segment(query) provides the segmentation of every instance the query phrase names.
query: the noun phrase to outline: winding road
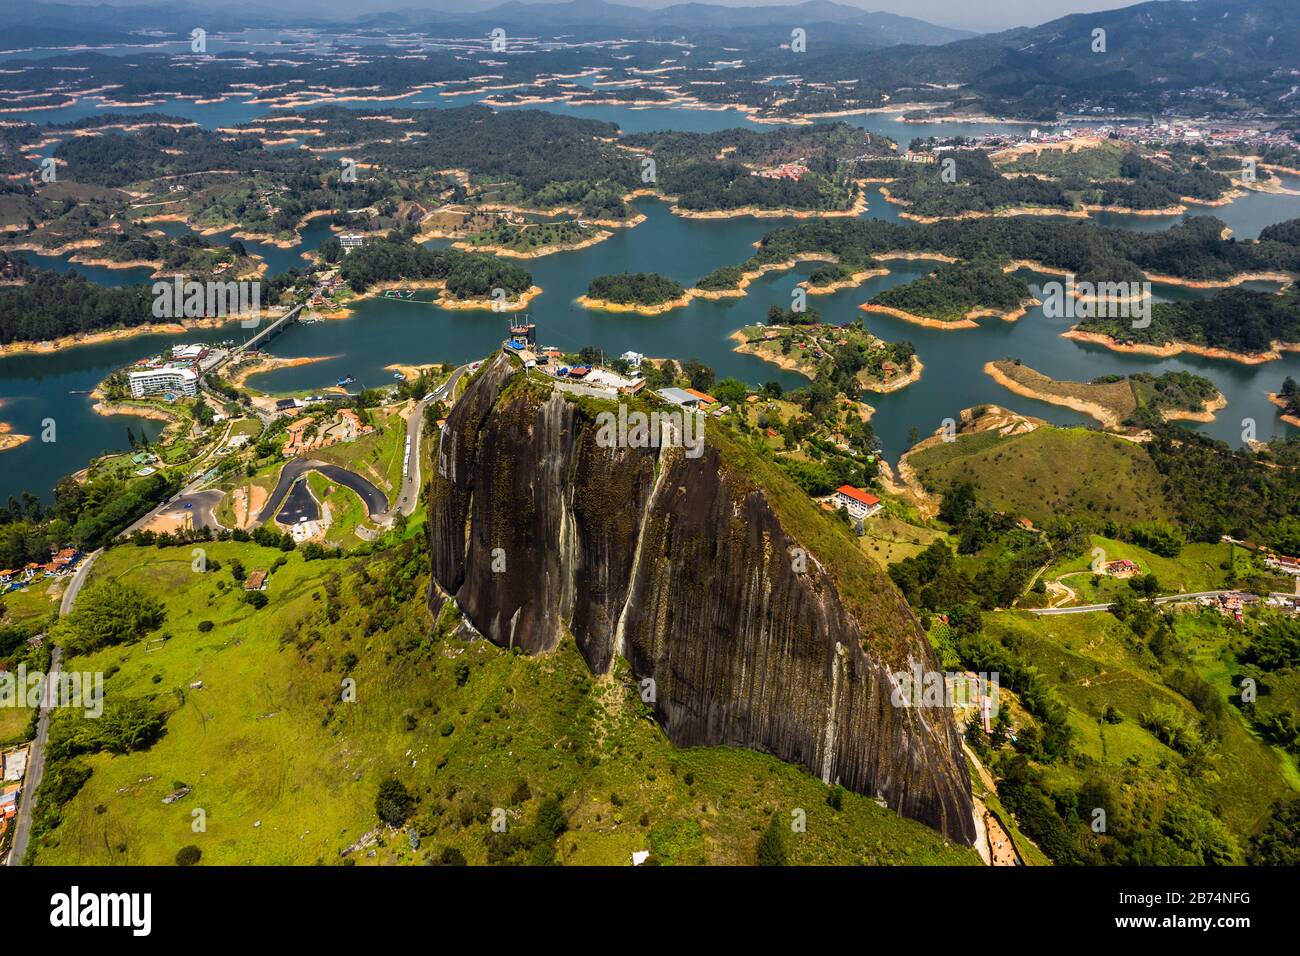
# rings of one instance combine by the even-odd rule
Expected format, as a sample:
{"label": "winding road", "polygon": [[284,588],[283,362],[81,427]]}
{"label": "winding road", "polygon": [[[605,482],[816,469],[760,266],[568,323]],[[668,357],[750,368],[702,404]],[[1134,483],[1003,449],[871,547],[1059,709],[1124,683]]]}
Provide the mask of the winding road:
{"label": "winding road", "polygon": [[372,520],[388,512],[388,502],[383,493],[367,479],[343,467],[312,459],[298,458],[289,462],[281,471],[276,485],[257,518],[259,524],[266,522],[278,513],[288,497],[294,483],[309,471],[317,471],[333,481],[350,489],[360,496]]}
{"label": "winding road", "polygon": [[[1150,600],[1154,604],[1162,604],[1195,600],[1201,598],[1216,598],[1222,595],[1239,595],[1245,603],[1254,603],[1260,599],[1255,595],[1232,590],[1218,590],[1161,596]],[[1088,613],[1110,610],[1113,605],[1109,603],[1063,607],[1030,609],[1030,613],[1040,616],[1047,616]]]}
{"label": "winding road", "polygon": [[[60,647],[52,646],[50,669],[41,693],[42,708],[38,721],[36,734],[30,748],[19,808],[15,820],[15,835],[8,861],[9,866],[21,865],[30,841],[32,811],[43,775],[45,763],[45,749],[48,739],[51,711],[45,704],[45,688],[59,673],[62,651]],[[72,609],[77,596],[84,585],[90,569],[102,551],[98,550],[87,555],[69,580],[60,604],[60,615],[67,615]]]}
{"label": "winding road", "polygon": [[399,490],[394,512],[409,515],[414,511],[419,499],[421,484],[420,455],[426,408],[432,403],[454,397],[456,384],[469,370],[469,365],[464,365],[455,369],[445,383],[415,404],[407,416],[407,433],[411,440],[408,455],[406,473]]}

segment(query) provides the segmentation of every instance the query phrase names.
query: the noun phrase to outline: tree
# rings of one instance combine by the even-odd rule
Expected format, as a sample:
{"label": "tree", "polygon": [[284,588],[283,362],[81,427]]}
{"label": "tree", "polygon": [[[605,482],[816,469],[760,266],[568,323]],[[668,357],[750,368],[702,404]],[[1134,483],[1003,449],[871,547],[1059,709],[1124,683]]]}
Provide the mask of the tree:
{"label": "tree", "polygon": [[104,748],[114,753],[123,754],[145,749],[161,734],[166,717],[146,699],[130,699],[106,708],[100,723],[100,739]]}
{"label": "tree", "polygon": [[1300,798],[1288,802],[1280,801],[1274,804],[1267,820],[1262,827],[1251,839],[1246,855],[1246,862],[1250,865],[1300,866]]}
{"label": "tree", "polygon": [[781,820],[779,814],[774,813],[757,846],[757,862],[759,866],[784,866],[788,863]]}
{"label": "tree", "polygon": [[464,854],[458,849],[454,847],[445,847],[438,858],[438,865],[447,866],[467,866],[468,864]]}
{"label": "tree", "polygon": [[178,851],[175,858],[176,865],[181,866],[191,866],[198,863],[202,854],[200,849],[194,845],[187,845]]}
{"label": "tree", "polygon": [[56,623],[52,629],[54,638],[70,655],[88,653],[103,647],[140,639],[147,633],[160,627],[165,617],[165,611],[161,603],[141,590],[129,584],[114,582],[94,586],[81,594],[74,610]]}
{"label": "tree", "polygon": [[193,413],[195,420],[205,427],[210,426],[214,420],[214,413],[209,405],[200,397],[196,401],[193,407]]}
{"label": "tree", "polygon": [[402,825],[408,817],[415,802],[413,797],[396,777],[390,777],[381,784],[378,790],[375,807],[377,815],[382,822],[394,827]]}
{"label": "tree", "polygon": [[706,391],[713,386],[715,379],[715,373],[712,368],[696,360],[692,359],[684,363],[683,371],[689,381],[690,387],[700,391]]}

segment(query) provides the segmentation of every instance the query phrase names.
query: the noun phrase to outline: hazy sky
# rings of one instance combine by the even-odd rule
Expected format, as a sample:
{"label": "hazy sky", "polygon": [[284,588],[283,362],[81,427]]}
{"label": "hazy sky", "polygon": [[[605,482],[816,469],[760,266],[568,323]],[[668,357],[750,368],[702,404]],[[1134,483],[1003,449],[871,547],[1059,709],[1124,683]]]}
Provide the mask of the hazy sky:
{"label": "hazy sky", "polygon": [[[1032,26],[1070,14],[1115,9],[1132,5],[1142,0],[834,0],[840,3],[874,11],[882,11],[914,17],[941,25],[985,32],[991,32],[1018,26]],[[800,2],[800,0],[700,0],[728,6],[754,6]],[[662,7],[682,0],[608,0],[628,5]]]}
{"label": "hazy sky", "polygon": [[[1010,27],[1035,25],[1072,13],[1091,12],[1129,6],[1140,0],[834,0],[840,3],[874,11],[884,11],[918,18],[942,25],[992,33]],[[257,6],[286,11],[307,12],[346,17],[386,10],[423,8],[461,11],[489,8],[504,0],[234,0],[231,6]],[[731,6],[752,6],[798,3],[802,0],[697,0]],[[686,0],[608,0],[625,5],[658,8]],[[106,0],[116,5],[158,4],[161,0]],[[64,2],[101,3],[105,0],[64,0]],[[195,0],[201,6],[215,0]]]}

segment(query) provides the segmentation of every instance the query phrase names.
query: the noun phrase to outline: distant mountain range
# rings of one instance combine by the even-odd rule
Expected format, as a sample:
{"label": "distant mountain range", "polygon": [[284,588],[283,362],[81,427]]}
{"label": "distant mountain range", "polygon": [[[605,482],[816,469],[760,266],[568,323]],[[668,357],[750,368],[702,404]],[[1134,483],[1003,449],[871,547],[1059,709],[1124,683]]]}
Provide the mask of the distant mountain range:
{"label": "distant mountain range", "polygon": [[[953,87],[976,108],[991,114],[1049,119],[1057,111],[1088,103],[1103,111],[1157,112],[1168,107],[1187,114],[1259,111],[1274,114],[1295,113],[1300,100],[1295,91],[1300,79],[1300,21],[1295,0],[1159,0],[1121,9],[1068,16],[1031,28],[1020,28],[935,46],[900,45],[865,55],[860,51],[841,50],[810,59],[801,71],[805,79],[827,82],[843,77],[857,77],[862,87],[888,91],[924,84]],[[1094,52],[1095,30],[1104,31],[1104,51]]]}
{"label": "distant mountain range", "polygon": [[128,31],[163,30],[182,37],[200,23],[211,32],[296,26],[355,31],[382,43],[387,32],[480,38],[499,26],[511,36],[564,36],[580,42],[615,38],[672,40],[686,36],[713,50],[735,50],[749,73],[789,72],[789,31],[800,26],[808,31],[809,52],[797,61],[804,81],[826,83],[855,79],[861,96],[892,97],[894,102],[952,99],[961,110],[1048,120],[1061,111],[1113,114],[1158,112],[1294,114],[1300,99],[1300,18],[1295,15],[1298,0],[1160,0],[1114,10],[1067,16],[1041,25],[980,36],[897,15],[872,12],[827,0],[788,5],[729,7],[703,3],[677,3],[654,10],[597,0],[544,3],[508,2],[474,10],[486,0],[432,0],[446,12],[412,8],[337,20],[289,11],[268,12],[266,6],[121,6],[38,3],[15,5],[8,13],[7,48],[47,44],[123,42]]}
{"label": "distant mountain range", "polygon": [[[797,26],[807,29],[816,24],[835,24],[835,41],[878,47],[900,44],[937,45],[975,36],[972,32],[937,26],[915,18],[869,11],[828,0],[751,7],[682,2],[651,10],[597,0],[573,0],[557,3],[496,2],[492,0],[435,0],[431,7],[415,7],[342,18],[265,6],[196,4],[121,6],[104,4],[32,3],[6,13],[7,25],[22,35],[22,42],[6,42],[6,47],[24,45],[37,36],[57,38],[60,43],[123,42],[133,30],[155,29],[186,33],[200,23],[211,32],[280,26],[324,26],[348,28],[423,31],[474,36],[487,34],[489,23],[526,36],[576,32],[593,36],[609,29],[630,35],[679,35],[776,27],[786,32]],[[19,40],[17,32],[7,40]]]}
{"label": "distant mountain range", "polygon": [[777,27],[786,32],[796,27],[810,28],[814,24],[835,24],[835,39],[879,47],[901,44],[937,45],[975,36],[970,32],[942,27],[909,17],[867,11],[828,0],[811,0],[801,4],[746,7],[732,7],[701,3],[679,3],[657,9],[648,9],[596,0],[571,0],[559,3],[526,3],[513,1],[461,13],[434,13],[427,10],[407,10],[370,14],[353,21],[357,25],[390,28],[405,26],[415,29],[458,22],[481,33],[486,22],[509,29],[513,25],[531,34],[612,29],[631,35],[686,35]]}

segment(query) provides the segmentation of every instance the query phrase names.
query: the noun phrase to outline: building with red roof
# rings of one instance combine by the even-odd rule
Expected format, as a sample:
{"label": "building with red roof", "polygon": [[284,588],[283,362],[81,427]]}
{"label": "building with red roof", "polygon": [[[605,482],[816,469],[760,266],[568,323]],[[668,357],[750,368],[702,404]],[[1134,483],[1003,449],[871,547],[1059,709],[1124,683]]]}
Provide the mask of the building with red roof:
{"label": "building with red roof", "polygon": [[852,517],[860,519],[871,516],[882,510],[883,506],[879,498],[863,490],[846,484],[839,487],[832,496],[832,501],[838,506],[845,509]]}

